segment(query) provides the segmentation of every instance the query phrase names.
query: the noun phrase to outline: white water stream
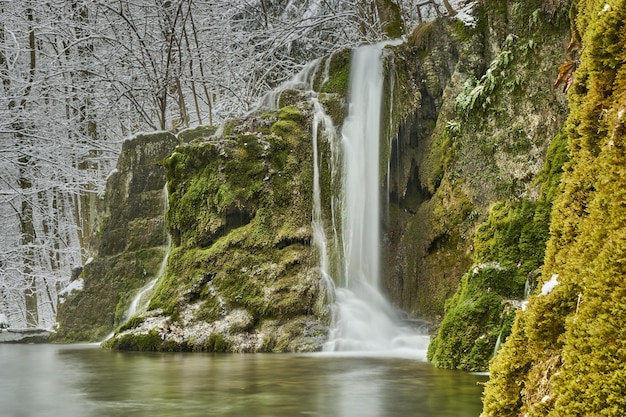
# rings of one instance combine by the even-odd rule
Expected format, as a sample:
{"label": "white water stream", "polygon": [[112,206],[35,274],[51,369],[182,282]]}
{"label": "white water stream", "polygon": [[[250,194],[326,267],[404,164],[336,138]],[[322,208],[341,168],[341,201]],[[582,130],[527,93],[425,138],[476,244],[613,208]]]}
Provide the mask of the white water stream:
{"label": "white water stream", "polygon": [[[139,313],[146,311],[153,291],[152,291],[156,284],[165,274],[167,263],[171,249],[171,237],[169,233],[166,233],[166,244],[163,258],[156,276],[147,283],[141,288],[140,288],[130,304],[125,314],[124,319],[126,321]],[[169,205],[167,182],[163,189],[163,213],[166,213]],[[106,336],[100,343],[101,343],[113,337],[115,333],[115,330]]]}
{"label": "white water stream", "polygon": [[[402,322],[398,313],[381,292],[380,272],[380,199],[379,150],[384,81],[381,56],[384,44],[361,46],[353,53],[350,78],[350,94],[351,100],[349,114],[344,123],[341,141],[342,155],[342,184],[341,203],[342,209],[340,246],[334,249],[341,252],[330,257],[340,263],[331,270],[340,276],[333,276],[336,284],[334,321],[329,340],[323,347],[324,352],[351,352],[358,355],[397,356],[425,359],[429,337]],[[328,242],[321,219],[321,208],[313,208],[313,225],[316,242]],[[316,243],[320,254],[320,266],[325,277],[330,275],[329,257],[325,243]],[[314,179],[319,182],[318,163],[316,154]],[[314,204],[319,205],[319,183],[314,194]],[[317,155],[317,139],[314,125],[314,150]]]}
{"label": "white water stream", "polygon": [[[142,287],[134,297],[125,315],[126,321],[138,313],[144,312],[148,305],[151,297],[153,288],[160,278],[164,276],[166,269],[170,251],[171,251],[171,239],[170,234],[166,232],[166,243],[164,256],[156,276]],[[166,183],[163,190],[164,215],[166,213],[169,205],[168,192]]]}

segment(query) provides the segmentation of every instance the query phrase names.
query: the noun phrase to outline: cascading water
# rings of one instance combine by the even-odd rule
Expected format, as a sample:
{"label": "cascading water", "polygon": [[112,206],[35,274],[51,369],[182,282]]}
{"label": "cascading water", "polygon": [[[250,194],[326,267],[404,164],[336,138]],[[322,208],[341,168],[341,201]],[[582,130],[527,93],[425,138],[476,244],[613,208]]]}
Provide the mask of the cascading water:
{"label": "cascading water", "polygon": [[[156,276],[142,287],[134,297],[125,315],[127,320],[145,309],[149,303],[151,292],[158,280],[164,276],[171,247],[171,238],[169,232],[166,235],[166,243],[164,256]],[[166,213],[169,206],[168,192],[166,183],[163,190],[163,195],[164,213]]]}
{"label": "cascading water", "polygon": [[[144,312],[148,305],[152,291],[158,280],[164,276],[171,248],[171,236],[167,232],[164,256],[156,276],[142,287],[135,296],[131,302],[125,314],[124,320],[127,320],[139,313]],[[169,205],[168,197],[167,182],[163,189],[163,195],[164,213],[166,213]],[[101,343],[113,337],[116,332],[111,332],[99,343]]]}
{"label": "cascading water", "polygon": [[[336,281],[334,323],[329,340],[323,347],[324,352],[354,352],[371,355],[406,356],[424,359],[429,340],[428,336],[421,334],[411,327],[403,325],[398,313],[380,292],[380,200],[379,151],[383,86],[381,55],[384,44],[361,46],[353,53],[350,78],[350,88],[351,100],[349,114],[344,123],[342,132],[343,174],[342,189],[341,253],[334,257],[341,263],[332,271],[337,271]],[[324,274],[328,274],[327,261],[322,258],[321,265]]]}
{"label": "cascading water", "polygon": [[[409,357],[424,360],[430,337],[402,321],[399,313],[381,293],[380,274],[380,160],[379,150],[383,96],[383,76],[381,56],[385,43],[359,47],[353,54],[350,78],[350,112],[344,123],[341,137],[318,99],[318,94],[313,91],[313,81],[320,71],[323,84],[329,77],[329,59],[325,60],[323,69],[318,60],[312,62],[292,79],[261,99],[256,110],[263,108],[276,109],[282,92],[289,89],[301,89],[308,96],[314,111],[312,127],[314,181],[312,219],[313,241],[318,252],[321,275],[321,289],[333,299],[333,325],[329,339],[322,349],[327,354]],[[330,196],[330,216],[324,214],[321,191],[321,171],[327,163],[331,189],[340,188],[338,195]],[[323,160],[319,145],[322,139],[329,145]]]}

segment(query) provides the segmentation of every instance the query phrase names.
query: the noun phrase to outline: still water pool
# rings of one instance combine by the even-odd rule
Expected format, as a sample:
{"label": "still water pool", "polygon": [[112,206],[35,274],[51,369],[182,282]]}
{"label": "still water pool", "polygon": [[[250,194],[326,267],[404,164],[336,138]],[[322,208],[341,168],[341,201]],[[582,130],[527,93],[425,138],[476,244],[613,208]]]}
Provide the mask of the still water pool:
{"label": "still water pool", "polygon": [[436,369],[430,364],[408,359],[349,357],[285,354],[177,354],[110,352],[93,345],[0,345],[0,417],[152,417],[221,416],[282,417],[313,416],[336,417],[478,417],[481,406],[480,399],[485,376]]}

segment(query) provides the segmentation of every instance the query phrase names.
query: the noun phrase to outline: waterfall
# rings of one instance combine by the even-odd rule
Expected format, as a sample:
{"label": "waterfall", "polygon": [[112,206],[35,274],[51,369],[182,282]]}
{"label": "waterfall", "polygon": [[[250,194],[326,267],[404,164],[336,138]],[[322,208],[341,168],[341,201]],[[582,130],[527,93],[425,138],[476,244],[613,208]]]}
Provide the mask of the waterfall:
{"label": "waterfall", "polygon": [[[353,52],[350,79],[350,94],[351,100],[348,116],[344,122],[341,141],[343,179],[341,197],[341,246],[334,249],[342,252],[333,257],[341,264],[331,270],[337,275],[333,277],[336,284],[334,321],[329,340],[323,347],[324,352],[353,352],[380,355],[417,357],[424,360],[429,337],[402,323],[397,310],[389,303],[381,292],[380,273],[380,199],[381,185],[379,172],[380,160],[379,151],[383,94],[383,75],[381,55],[384,44],[361,46]],[[328,255],[324,253],[320,263],[323,274],[328,274]],[[317,154],[317,142],[314,136],[314,149]],[[319,203],[314,191],[314,205]],[[326,251],[326,247],[318,246],[318,250]],[[322,225],[317,225],[318,231],[323,230]],[[316,226],[314,209],[314,231]],[[314,180],[319,180],[314,173]]]}
{"label": "waterfall", "polygon": [[503,330],[502,327],[499,333],[495,344],[493,353],[492,357],[495,357],[501,346],[502,340],[502,334]]}
{"label": "waterfall", "polygon": [[[171,249],[171,239],[170,234],[166,232],[166,242],[164,256],[156,276],[142,287],[135,296],[131,302],[126,312],[125,317],[127,321],[129,319],[138,313],[143,312],[148,306],[152,290],[159,279],[163,277],[165,274],[167,263]],[[165,217],[169,205],[167,183],[166,183],[163,189],[163,195],[164,217]]]}

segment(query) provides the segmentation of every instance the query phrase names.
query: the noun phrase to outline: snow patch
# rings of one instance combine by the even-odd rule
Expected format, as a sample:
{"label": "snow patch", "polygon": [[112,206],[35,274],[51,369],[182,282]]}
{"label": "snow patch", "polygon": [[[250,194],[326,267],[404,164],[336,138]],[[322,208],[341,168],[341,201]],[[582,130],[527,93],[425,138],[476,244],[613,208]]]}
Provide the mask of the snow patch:
{"label": "snow patch", "polygon": [[106,177],[107,182],[108,181],[110,177],[117,173],[118,173],[118,169],[116,168],[115,168],[111,170]]}
{"label": "snow patch", "polygon": [[0,329],[6,329],[10,327],[7,316],[3,313],[0,313]]}
{"label": "snow patch", "polygon": [[72,281],[63,289],[58,293],[59,298],[59,302],[62,303],[66,300],[63,298],[69,295],[73,292],[82,290],[84,282],[83,279],[78,279],[73,281]]}
{"label": "snow patch", "polygon": [[455,17],[463,22],[468,26],[474,27],[476,23],[474,16],[472,15],[472,11],[477,2],[476,1],[458,0],[454,1],[450,1],[451,6],[456,10],[458,14]]}
{"label": "snow patch", "polygon": [[486,262],[488,263],[483,263],[473,266],[475,267],[471,270],[473,274],[477,274],[480,270],[485,269],[492,269],[500,271],[507,269],[499,263],[497,262]]}
{"label": "snow patch", "polygon": [[559,284],[558,279],[558,274],[553,274],[549,281],[545,282],[542,287],[541,291],[541,295],[544,296],[548,294]]}

